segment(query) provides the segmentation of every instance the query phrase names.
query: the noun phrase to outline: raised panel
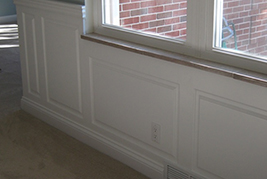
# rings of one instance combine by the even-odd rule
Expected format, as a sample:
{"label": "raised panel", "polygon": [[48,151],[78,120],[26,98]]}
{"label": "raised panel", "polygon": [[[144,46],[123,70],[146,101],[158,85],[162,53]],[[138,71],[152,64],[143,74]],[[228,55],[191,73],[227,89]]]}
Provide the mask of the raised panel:
{"label": "raised panel", "polygon": [[259,178],[267,178],[267,173],[266,169],[267,163],[267,157],[266,153],[267,149],[267,141],[265,140],[267,137],[267,112],[236,102],[223,98],[201,92],[197,92],[197,118],[196,122],[197,124],[196,131],[195,170],[206,176],[210,176],[212,178],[222,178],[233,179],[240,178],[244,179]]}
{"label": "raised panel", "polygon": [[44,40],[43,44],[44,48],[45,70],[46,76],[47,98],[48,103],[52,104],[52,105],[74,114],[79,115],[82,113],[81,95],[80,64],[79,58],[79,32],[77,28],[68,25],[60,22],[42,18],[43,38]]}
{"label": "raised panel", "polygon": [[[136,72],[125,68],[121,68],[98,60],[92,60],[92,65],[91,72],[92,78],[93,104],[94,112],[93,123],[98,126],[106,129],[122,137],[127,137],[134,140],[158,149],[166,155],[176,158],[177,138],[178,108],[179,85],[147,75]],[[160,125],[160,142],[156,143],[151,140],[151,129],[152,121]]]}
{"label": "raised panel", "polygon": [[36,21],[34,15],[28,14],[23,13],[22,16],[23,16],[24,40],[25,52],[26,70],[28,86],[28,93],[29,93],[35,96],[39,97],[40,93],[39,80],[38,58],[37,54],[36,37],[36,24],[35,26]]}

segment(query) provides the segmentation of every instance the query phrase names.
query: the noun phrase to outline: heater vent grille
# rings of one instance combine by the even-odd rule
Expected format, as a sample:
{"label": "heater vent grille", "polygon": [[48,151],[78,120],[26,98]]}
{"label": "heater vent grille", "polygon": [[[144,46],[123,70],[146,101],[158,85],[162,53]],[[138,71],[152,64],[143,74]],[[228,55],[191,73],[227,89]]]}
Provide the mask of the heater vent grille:
{"label": "heater vent grille", "polygon": [[191,179],[188,177],[190,177],[187,173],[180,171],[168,165],[167,168],[167,179]]}
{"label": "heater vent grille", "polygon": [[167,168],[166,172],[167,171],[166,177],[167,175],[167,179],[205,179],[202,177],[196,177],[197,175],[187,171],[186,170],[178,169],[169,165],[168,164],[166,170]]}

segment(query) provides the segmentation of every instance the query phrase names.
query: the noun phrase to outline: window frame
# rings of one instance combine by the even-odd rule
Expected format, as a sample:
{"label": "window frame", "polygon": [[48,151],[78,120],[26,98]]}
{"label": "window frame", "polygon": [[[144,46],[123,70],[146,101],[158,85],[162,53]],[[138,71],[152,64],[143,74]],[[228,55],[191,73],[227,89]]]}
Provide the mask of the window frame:
{"label": "window frame", "polygon": [[189,56],[214,62],[221,64],[235,67],[265,74],[267,74],[267,59],[251,55],[230,49],[225,49],[216,46],[216,37],[218,46],[218,37],[220,32],[215,32],[218,28],[216,23],[217,19],[216,16],[217,8],[221,0],[187,0],[187,36],[186,41],[180,41],[147,34],[142,34],[137,31],[133,31],[106,24],[102,24],[103,20],[102,11],[103,11],[102,0],[85,0],[87,17],[86,24],[86,33],[95,33],[106,36],[151,47]]}
{"label": "window frame", "polygon": [[[119,0],[105,0],[108,2],[104,5],[109,7],[110,8],[105,7],[106,11],[105,10],[105,15],[106,17],[105,18],[107,22],[107,23],[112,24],[118,25],[118,27],[120,23],[119,18],[120,18],[119,15]],[[109,14],[109,16],[106,15]],[[104,10],[104,7],[103,8]]]}

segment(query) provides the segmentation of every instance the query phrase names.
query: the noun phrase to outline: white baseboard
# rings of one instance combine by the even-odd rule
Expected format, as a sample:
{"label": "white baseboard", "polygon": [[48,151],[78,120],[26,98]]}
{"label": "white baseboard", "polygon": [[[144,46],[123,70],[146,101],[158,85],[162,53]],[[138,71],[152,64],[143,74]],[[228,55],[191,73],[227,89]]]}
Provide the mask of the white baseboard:
{"label": "white baseboard", "polygon": [[29,99],[23,97],[21,101],[21,108],[25,111],[29,113],[47,123],[51,125],[80,141],[94,148],[103,153],[104,153],[138,171],[151,178],[156,179],[162,179],[164,175],[164,167],[157,163],[153,161],[139,155],[133,151],[130,151],[125,148],[121,147],[114,142],[97,133],[78,124],[75,124],[59,114]]}
{"label": "white baseboard", "polygon": [[11,23],[16,23],[17,21],[17,15],[9,15],[7,16],[0,16],[0,24]]}

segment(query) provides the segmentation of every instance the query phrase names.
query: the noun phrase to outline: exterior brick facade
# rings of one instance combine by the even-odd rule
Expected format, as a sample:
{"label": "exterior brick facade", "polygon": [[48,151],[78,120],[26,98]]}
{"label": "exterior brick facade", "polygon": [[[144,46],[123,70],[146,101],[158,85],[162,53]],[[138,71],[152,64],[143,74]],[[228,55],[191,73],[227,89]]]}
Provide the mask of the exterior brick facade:
{"label": "exterior brick facade", "polygon": [[[187,0],[120,0],[120,23],[122,27],[149,32],[154,32],[166,36],[174,38],[186,39],[186,22]],[[224,0],[223,16],[228,23],[230,28],[235,31],[236,36],[236,40],[234,36],[224,41],[223,46],[225,48],[229,48],[236,49],[259,55],[267,55],[267,48],[266,44],[267,40],[267,0]],[[225,37],[230,34],[224,33],[223,36]]]}
{"label": "exterior brick facade", "polygon": [[161,35],[177,38],[186,39],[186,18],[187,0],[120,0],[120,23],[123,27],[137,30],[141,30],[147,32],[153,32],[157,33]]}
{"label": "exterior brick facade", "polygon": [[228,22],[233,23],[235,27],[236,37],[236,47],[235,46],[235,41],[234,36],[226,42],[226,47],[229,48],[237,48],[239,50],[244,51],[255,54],[267,56],[267,15],[267,0],[224,0],[224,9],[223,13]]}

